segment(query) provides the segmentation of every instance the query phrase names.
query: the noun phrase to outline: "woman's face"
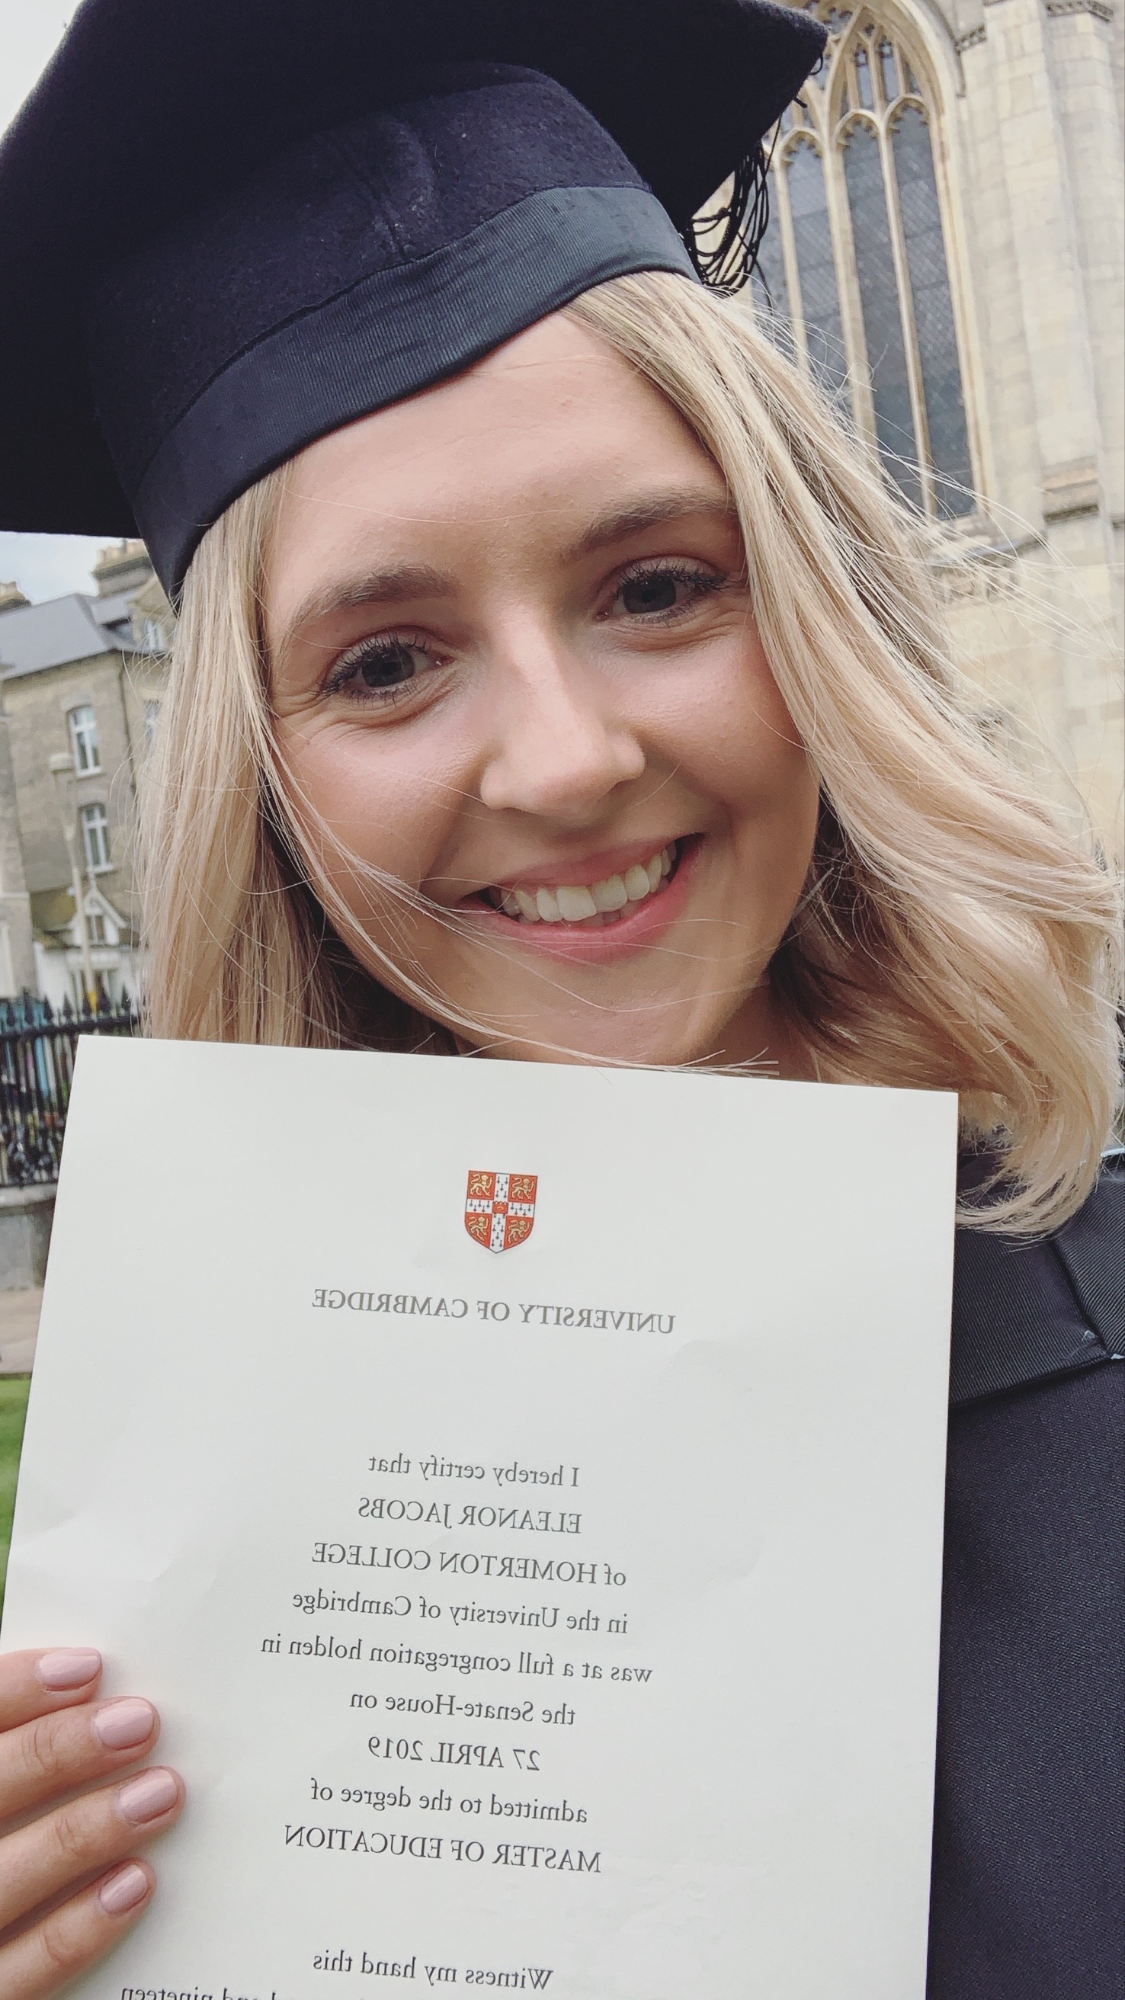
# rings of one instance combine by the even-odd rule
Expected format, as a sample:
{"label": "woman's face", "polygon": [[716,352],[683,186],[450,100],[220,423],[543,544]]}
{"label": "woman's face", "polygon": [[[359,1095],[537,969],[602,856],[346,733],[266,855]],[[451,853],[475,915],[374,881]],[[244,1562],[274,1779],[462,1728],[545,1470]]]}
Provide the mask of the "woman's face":
{"label": "woman's face", "polygon": [[[809,866],[817,809],[817,780],[774,683],[751,616],[739,531],[719,472],[671,407],[617,355],[560,315],[534,326],[456,379],[335,433],[309,447],[291,466],[272,544],[265,609],[276,725],[314,872],[329,881],[397,974],[369,954],[369,968],[402,994],[414,978],[459,1014],[490,1026],[489,1046],[507,1055],[541,1056],[543,1043],[607,1060],[732,1062],[766,1055],[793,1069],[763,976],[793,912]],[[410,910],[338,852],[337,845],[425,896],[433,910]]]}

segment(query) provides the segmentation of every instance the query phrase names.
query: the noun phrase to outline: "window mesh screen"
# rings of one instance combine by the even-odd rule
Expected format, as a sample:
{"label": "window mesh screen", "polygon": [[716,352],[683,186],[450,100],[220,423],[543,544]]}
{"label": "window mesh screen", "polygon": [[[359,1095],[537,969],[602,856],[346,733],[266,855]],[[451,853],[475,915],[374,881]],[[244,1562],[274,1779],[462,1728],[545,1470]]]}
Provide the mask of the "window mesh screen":
{"label": "window mesh screen", "polygon": [[847,366],[823,166],[819,152],[809,140],[801,139],[793,146],[785,165],[793,227],[802,306],[811,368],[824,385],[837,393],[846,380]]}
{"label": "window mesh screen", "polygon": [[844,142],[843,160],[851,218],[878,443],[893,477],[910,500],[921,506],[921,487],[916,466],[916,447],[906,353],[878,136],[870,126],[862,122],[850,128]]}
{"label": "window mesh screen", "polygon": [[906,104],[897,114],[891,136],[912,297],[938,509],[946,517],[966,514],[972,507],[972,472],[950,286],[929,131],[920,108]]}
{"label": "window mesh screen", "polygon": [[[810,370],[842,401],[846,395],[860,430],[870,430],[892,476],[911,502],[948,519],[974,509],[972,456],[938,180],[927,110],[903,97],[921,97],[924,89],[899,37],[866,12],[859,19],[830,0],[804,0],[831,31],[827,62],[780,122],[778,153],[772,171],[775,213],[761,250],[751,296],[765,328],[804,367],[805,355],[795,352],[790,320],[804,321]],[[855,262],[845,256],[849,217]],[[865,365],[870,377],[871,403],[861,377]],[[776,218],[787,196],[786,228]]]}
{"label": "window mesh screen", "polygon": [[752,296],[756,312],[773,339],[792,357],[793,348],[790,330],[791,311],[780,230],[776,215],[776,198],[772,205],[771,220],[761,244],[751,282]]}

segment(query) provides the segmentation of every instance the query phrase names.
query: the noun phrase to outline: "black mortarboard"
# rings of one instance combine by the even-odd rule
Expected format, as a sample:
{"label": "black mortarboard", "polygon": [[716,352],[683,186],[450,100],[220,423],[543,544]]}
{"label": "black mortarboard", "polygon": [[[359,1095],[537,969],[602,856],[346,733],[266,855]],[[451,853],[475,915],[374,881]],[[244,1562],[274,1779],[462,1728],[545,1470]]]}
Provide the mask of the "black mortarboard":
{"label": "black mortarboard", "polygon": [[824,31],[806,14],[752,0],[151,0],[85,0],[53,61],[0,148],[0,527],[144,536],[164,584],[177,590],[200,536],[239,492],[317,437],[444,378],[598,282],[634,270],[698,271],[691,217],[732,172],[740,192],[766,133],[820,56]]}

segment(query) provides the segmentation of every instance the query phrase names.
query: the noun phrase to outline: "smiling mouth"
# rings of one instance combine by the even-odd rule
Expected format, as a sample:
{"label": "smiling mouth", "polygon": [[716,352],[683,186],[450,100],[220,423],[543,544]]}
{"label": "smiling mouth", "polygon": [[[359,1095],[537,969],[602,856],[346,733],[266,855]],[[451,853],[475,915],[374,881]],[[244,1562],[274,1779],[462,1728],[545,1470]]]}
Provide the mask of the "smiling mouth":
{"label": "smiling mouth", "polygon": [[613,927],[642,903],[660,896],[674,877],[680,860],[682,843],[677,839],[654,851],[648,860],[589,884],[534,886],[527,884],[488,887],[481,892],[481,900],[516,924],[529,926],[538,924],[557,925],[570,930],[594,930]]}

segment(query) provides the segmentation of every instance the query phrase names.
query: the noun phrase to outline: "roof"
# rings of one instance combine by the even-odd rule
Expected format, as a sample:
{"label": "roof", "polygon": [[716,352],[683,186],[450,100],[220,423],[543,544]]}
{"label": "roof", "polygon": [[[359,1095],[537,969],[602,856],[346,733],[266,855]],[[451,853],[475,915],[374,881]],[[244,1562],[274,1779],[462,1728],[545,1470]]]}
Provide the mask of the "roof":
{"label": "roof", "polygon": [[92,617],[110,638],[113,644],[128,649],[137,650],[132,619],[133,591],[110,593],[86,599]]}
{"label": "roof", "polygon": [[143,651],[134,634],[131,617],[132,592],[116,592],[101,596],[73,593],[41,603],[14,606],[0,612],[0,678],[9,679],[96,657],[112,650]]}
{"label": "roof", "polygon": [[[74,923],[75,905],[72,890],[66,886],[32,893],[30,903],[33,931],[36,941],[52,948],[72,948],[64,935]],[[100,888],[90,888],[87,893],[86,906],[93,900],[101,906],[117,928],[119,946],[128,949],[136,948],[140,941],[139,934]]]}

